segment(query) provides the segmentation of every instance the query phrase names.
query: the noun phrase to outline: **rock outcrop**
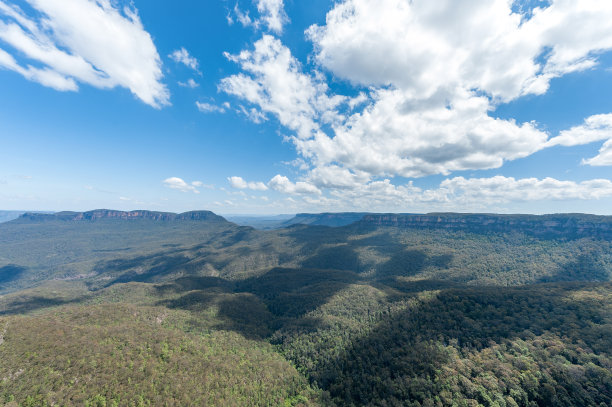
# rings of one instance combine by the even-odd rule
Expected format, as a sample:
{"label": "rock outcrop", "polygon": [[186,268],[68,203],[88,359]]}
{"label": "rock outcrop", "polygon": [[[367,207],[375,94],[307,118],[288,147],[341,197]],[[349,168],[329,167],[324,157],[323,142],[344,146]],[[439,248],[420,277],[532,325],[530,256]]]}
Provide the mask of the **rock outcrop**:
{"label": "rock outcrop", "polygon": [[427,214],[367,214],[361,220],[359,224],[377,226],[390,226],[404,228],[462,230],[467,232],[482,233],[492,232],[499,233],[520,232],[543,237],[566,237],[570,238],[585,237],[612,239],[612,217],[581,214],[523,215],[473,214],[447,213],[431,213]]}
{"label": "rock outcrop", "polygon": [[210,211],[194,211],[177,214],[169,212],[160,212],[144,210],[125,211],[101,209],[84,212],[60,212],[52,214],[32,213],[25,213],[18,218],[17,221],[93,221],[106,219],[129,220],[175,221],[202,221],[227,222],[224,218],[215,214]]}

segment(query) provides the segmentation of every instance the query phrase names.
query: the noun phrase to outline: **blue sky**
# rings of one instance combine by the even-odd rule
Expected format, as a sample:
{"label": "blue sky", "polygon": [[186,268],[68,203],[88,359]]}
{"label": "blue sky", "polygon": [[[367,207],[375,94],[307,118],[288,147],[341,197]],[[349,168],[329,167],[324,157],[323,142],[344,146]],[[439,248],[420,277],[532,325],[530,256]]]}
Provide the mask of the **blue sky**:
{"label": "blue sky", "polygon": [[207,208],[218,213],[261,214],[334,211],[428,212],[433,211],[547,213],[574,212],[612,214],[612,55],[612,3],[602,0],[494,1],[356,0],[328,1],[265,0],[241,1],[0,0],[0,210],[86,210],[103,208],[181,211]]}

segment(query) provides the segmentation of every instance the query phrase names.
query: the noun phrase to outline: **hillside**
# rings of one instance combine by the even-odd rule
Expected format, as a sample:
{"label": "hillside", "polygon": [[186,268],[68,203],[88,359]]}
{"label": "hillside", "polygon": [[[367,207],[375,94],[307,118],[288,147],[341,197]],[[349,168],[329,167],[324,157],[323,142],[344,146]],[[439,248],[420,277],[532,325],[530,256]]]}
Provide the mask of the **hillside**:
{"label": "hillside", "polygon": [[[163,268],[168,271],[172,264],[180,264],[183,258],[173,254],[182,248],[215,243],[222,245],[230,239],[241,240],[243,235],[250,232],[251,228],[241,228],[208,211],[190,212],[178,214],[143,211],[124,212],[120,211],[97,210],[83,213],[73,212],[62,212],[54,214],[38,214],[26,213],[16,220],[0,224],[0,293],[30,286],[46,280],[64,280],[87,279],[102,272],[114,261],[128,258],[141,263],[149,256],[162,256],[166,259],[165,264],[156,264],[158,272]],[[135,263],[136,268],[143,266]]]}
{"label": "hillside", "polygon": [[0,210],[0,223],[6,222],[9,221],[16,219],[26,211],[8,211]]}
{"label": "hillside", "polygon": [[[500,231],[496,222],[473,223],[483,215],[452,215],[453,227],[444,227],[445,222],[410,224],[377,224],[379,219],[389,219],[388,215],[367,215],[364,220],[341,227],[298,225],[271,231],[260,231],[228,222],[209,212],[193,212],[181,215],[151,212],[92,211],[87,213],[63,213],[52,215],[24,215],[20,218],[0,225],[0,293],[29,287],[48,280],[83,280],[93,288],[128,281],[158,282],[185,276],[213,276],[234,280],[262,274],[275,267],[310,268],[346,270],[378,280],[400,276],[416,279],[438,279],[475,285],[516,285],[547,281],[608,281],[612,272],[612,252],[610,239],[605,238],[606,218],[568,215],[557,215],[566,224],[586,225],[582,219],[595,219],[601,223],[590,222],[591,228],[559,230],[551,228],[549,217],[498,217],[503,220],[512,218],[516,228]],[[419,219],[435,219],[429,215],[421,215]],[[593,237],[586,235],[588,230],[595,230]]]}
{"label": "hillside", "polygon": [[[40,216],[28,215],[0,226],[0,340],[0,378],[0,401],[23,405],[42,405],[69,398],[71,405],[139,405],[204,403],[212,405],[445,406],[561,406],[612,405],[612,241],[606,236],[609,218],[586,215],[551,215],[547,216],[456,214],[403,215],[367,214],[362,220],[338,227],[296,224],[279,230],[261,231],[231,223],[207,211],[188,215],[150,212],[93,211]],[[65,355],[52,363],[51,355]]]}
{"label": "hillside", "polygon": [[363,225],[388,226],[403,228],[432,229],[459,230],[475,233],[525,233],[533,236],[567,238],[587,237],[594,238],[612,239],[612,217],[581,214],[525,215],[473,214],[443,213],[431,213],[422,215],[408,214],[367,214],[360,220]]}
{"label": "hillside", "polygon": [[206,335],[185,332],[181,327],[187,314],[161,307],[148,307],[126,304],[63,307],[40,316],[17,316],[0,318],[0,330],[3,339],[0,343],[0,375],[4,378],[0,384],[0,401],[11,401],[29,406],[48,405],[85,406],[128,405],[132,406],[157,405],[181,406],[186,405],[307,405],[314,394],[303,377],[268,344],[247,339],[230,331],[216,331]]}

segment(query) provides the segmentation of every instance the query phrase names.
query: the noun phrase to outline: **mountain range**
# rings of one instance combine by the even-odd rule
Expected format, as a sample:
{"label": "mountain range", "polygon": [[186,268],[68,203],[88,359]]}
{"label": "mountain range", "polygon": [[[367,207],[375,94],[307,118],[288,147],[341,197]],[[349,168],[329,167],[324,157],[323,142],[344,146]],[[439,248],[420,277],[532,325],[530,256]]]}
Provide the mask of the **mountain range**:
{"label": "mountain range", "polygon": [[27,213],[0,225],[0,360],[0,401],[10,405],[194,405],[420,405],[482,405],[487,406],[612,405],[612,217],[579,214],[531,215],[462,214],[452,213],[408,214],[345,213],[299,214],[268,230],[238,225],[208,211],[171,212],[96,210],[87,212]]}

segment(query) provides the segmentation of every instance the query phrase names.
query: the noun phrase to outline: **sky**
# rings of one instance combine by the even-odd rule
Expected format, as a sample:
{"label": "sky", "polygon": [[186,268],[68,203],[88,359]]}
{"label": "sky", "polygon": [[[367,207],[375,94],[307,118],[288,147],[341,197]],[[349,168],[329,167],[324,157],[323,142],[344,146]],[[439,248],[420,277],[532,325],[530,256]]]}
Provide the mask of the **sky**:
{"label": "sky", "polygon": [[437,211],[519,213],[581,212],[612,215],[612,3],[608,0],[375,0],[178,0],[0,0],[0,210],[81,211],[102,208],[128,210],[143,209],[178,212],[206,209],[222,214],[264,214],[354,211],[421,213]]}

